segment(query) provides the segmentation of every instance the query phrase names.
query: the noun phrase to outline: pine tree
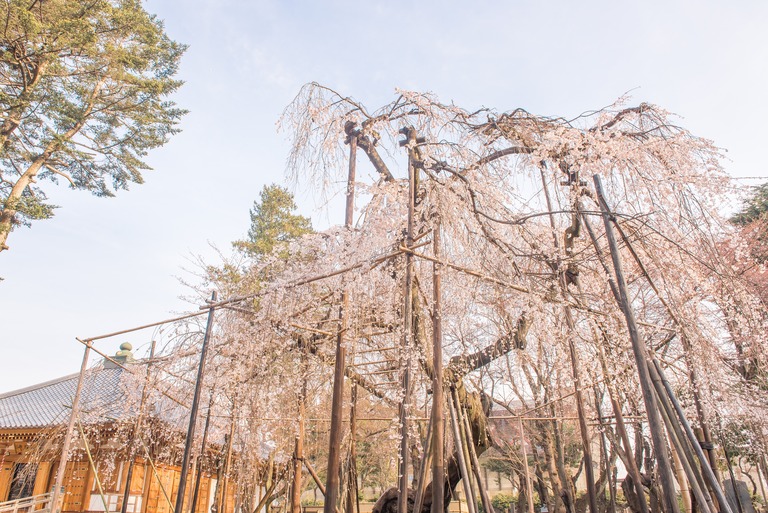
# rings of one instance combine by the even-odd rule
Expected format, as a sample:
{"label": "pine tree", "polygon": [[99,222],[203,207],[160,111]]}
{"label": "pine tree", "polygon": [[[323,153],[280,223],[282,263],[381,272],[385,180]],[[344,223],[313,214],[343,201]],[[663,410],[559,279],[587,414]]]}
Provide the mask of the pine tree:
{"label": "pine tree", "polygon": [[72,188],[86,190],[100,196],[112,196],[116,190],[126,189],[130,183],[142,183],[142,172],[150,168],[143,160],[149,150],[162,145],[177,131],[176,124],[185,112],[167,98],[182,85],[174,77],[185,46],[171,40],[164,32],[162,22],[145,11],[140,0],[8,0],[4,5],[4,29],[0,36],[0,148],[0,251],[7,249],[6,242],[13,226],[51,217],[56,207],[48,203],[41,182],[65,179]]}
{"label": "pine tree", "polygon": [[251,225],[248,232],[248,239],[241,241],[237,241],[232,245],[254,257],[257,257],[272,253],[275,249],[284,249],[288,242],[313,231],[310,219],[294,213],[296,206],[293,195],[286,189],[276,184],[264,186],[260,194],[260,199],[254,202],[254,206],[250,211]]}

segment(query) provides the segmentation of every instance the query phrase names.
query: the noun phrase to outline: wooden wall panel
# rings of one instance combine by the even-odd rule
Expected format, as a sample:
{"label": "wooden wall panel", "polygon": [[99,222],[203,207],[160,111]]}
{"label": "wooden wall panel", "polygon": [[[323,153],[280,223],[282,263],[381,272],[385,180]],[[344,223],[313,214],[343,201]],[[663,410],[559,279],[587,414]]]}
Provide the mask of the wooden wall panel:
{"label": "wooden wall panel", "polygon": [[228,479],[227,486],[225,504],[222,513],[234,513],[235,509],[236,484],[233,479]]}
{"label": "wooden wall panel", "polygon": [[62,510],[65,512],[80,512],[85,510],[86,506],[84,503],[88,485],[89,464],[87,461],[69,461],[66,465],[64,476],[64,484],[65,490]]}
{"label": "wooden wall panel", "polygon": [[133,473],[130,492],[132,494],[141,494],[144,489],[144,484],[147,468],[142,464],[138,462],[134,464]]}
{"label": "wooden wall panel", "polygon": [[3,461],[0,467],[0,502],[7,500],[10,489],[10,484],[12,479],[13,473],[13,462],[9,461]]}
{"label": "wooden wall panel", "polygon": [[51,462],[39,462],[33,490],[33,495],[39,495],[48,492],[49,488],[49,478],[51,470]]}
{"label": "wooden wall panel", "polygon": [[210,498],[211,490],[211,481],[209,476],[202,474],[200,481],[200,486],[198,496],[198,501],[196,507],[195,513],[208,513],[208,506]]}

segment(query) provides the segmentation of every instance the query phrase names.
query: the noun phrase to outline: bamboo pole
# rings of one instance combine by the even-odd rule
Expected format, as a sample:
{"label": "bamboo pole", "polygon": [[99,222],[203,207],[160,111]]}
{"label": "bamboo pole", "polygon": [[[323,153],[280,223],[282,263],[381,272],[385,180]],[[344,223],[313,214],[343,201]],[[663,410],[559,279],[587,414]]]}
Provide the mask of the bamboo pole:
{"label": "bamboo pole", "polygon": [[[324,508],[324,513],[332,513],[336,511],[340,490],[340,475],[341,445],[343,424],[342,420],[343,408],[344,382],[346,362],[346,349],[343,337],[347,327],[347,313],[349,306],[349,300],[347,291],[343,289],[339,314],[340,324],[336,339],[336,345],[331,413],[331,423],[329,437],[329,447]],[[354,181],[356,174],[356,162],[357,136],[351,136],[349,142],[350,150],[345,215],[345,227],[351,230],[353,221],[354,203]]]}
{"label": "bamboo pole", "polygon": [[[433,262],[433,370],[432,389],[433,393],[432,402],[432,513],[444,513],[445,489],[445,469],[444,450],[445,444],[444,421],[444,385],[442,347],[443,342],[442,325],[442,282],[441,277],[442,267],[439,263]],[[441,219],[438,217],[435,223],[433,238],[433,254],[438,261],[442,251]],[[421,513],[419,510],[413,513]]]}
{"label": "bamboo pole", "polygon": [[140,431],[149,390],[150,376],[150,366],[154,357],[156,345],[156,341],[152,339],[150,350],[149,359],[147,365],[144,386],[141,397],[136,422],[134,426],[129,449],[129,464],[126,477],[126,483],[123,498],[123,502],[121,506],[121,513],[127,513],[127,507],[130,494],[131,484],[135,462],[135,442],[136,434]]}
{"label": "bamboo pole", "polygon": [[61,490],[73,433],[76,421],[79,411],[81,395],[91,347],[91,342],[89,339],[85,345],[83,358],[73,401],[67,428],[64,438],[51,501],[53,511],[60,512],[60,507],[59,502],[62,497]]}
{"label": "bamboo pole", "polygon": [[139,435],[139,440],[144,450],[153,472],[153,474],[158,483],[160,489],[168,505],[168,509],[172,510],[174,506],[167,491],[164,486],[160,477],[153,459],[151,456],[149,449],[144,442],[142,437]]}
{"label": "bamboo pole", "polygon": [[692,492],[692,485],[686,475],[679,453],[674,444],[671,444],[670,450],[674,465],[675,471],[680,489],[680,494],[683,505],[684,513],[693,513],[693,505],[691,496]]}
{"label": "bamboo pole", "polygon": [[[616,419],[616,427],[627,458],[627,469],[628,473],[631,477],[640,505],[641,513],[649,513],[649,509],[643,486],[641,475],[633,454],[632,448],[624,421],[624,417],[621,411],[621,406],[616,398],[616,392],[610,384],[607,384],[612,408]],[[602,349],[599,348],[601,361],[604,372],[607,372]]]}
{"label": "bamboo pole", "polygon": [[[189,421],[181,467],[180,479],[174,513],[182,513],[186,486],[186,480],[188,473],[191,450],[196,428],[200,398],[204,379],[207,354],[210,342],[213,326],[215,309],[212,305],[209,309],[206,329],[202,344],[200,357]],[[217,292],[213,291],[210,301],[215,302],[217,298]]]}
{"label": "bamboo pole", "polygon": [[599,175],[593,175],[594,182],[605,227],[606,235],[612,257],[617,286],[620,296],[620,304],[627,324],[634,356],[638,370],[638,374],[652,438],[666,510],[671,513],[680,513],[675,495],[674,479],[665,442],[663,438],[663,428],[660,418],[656,399],[650,379],[646,357],[647,350],[644,341],[640,335],[628,294],[626,283],[624,277],[622,264],[618,248],[611,225],[611,212],[606,202]]}
{"label": "bamboo pole", "polygon": [[703,404],[699,395],[699,380],[696,370],[690,357],[691,346],[686,333],[686,329],[669,303],[662,295],[635,249],[631,240],[625,233],[619,223],[615,222],[615,226],[624,243],[659,300],[665,308],[675,324],[681,331],[681,340],[684,352],[684,358],[688,371],[694,403],[701,428],[703,438],[708,444],[706,451],[713,472],[719,484],[722,485],[722,479],[716,461],[716,457]]}

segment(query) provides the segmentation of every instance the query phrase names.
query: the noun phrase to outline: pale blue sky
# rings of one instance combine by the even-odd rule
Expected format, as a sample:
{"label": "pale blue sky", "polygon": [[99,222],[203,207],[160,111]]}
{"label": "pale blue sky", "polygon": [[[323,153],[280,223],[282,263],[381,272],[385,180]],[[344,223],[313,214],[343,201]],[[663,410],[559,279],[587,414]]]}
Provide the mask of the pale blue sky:
{"label": "pale blue sky", "polygon": [[[194,278],[182,268],[192,268],[195,254],[215,262],[212,244],[227,251],[230,241],[246,235],[249,209],[264,183],[281,182],[287,150],[286,135],[276,133],[275,122],[304,82],[316,81],[353,96],[373,108],[393,100],[395,87],[428,91],[468,108],[486,106],[505,111],[521,107],[538,114],[571,116],[609,104],[629,90],[635,100],[659,104],[683,117],[681,124],[728,150],[727,170],[737,176],[768,176],[763,153],[768,140],[768,6],[767,2],[675,1],[616,2],[574,1],[379,2],[315,1],[151,0],[145,6],[164,20],[170,37],[190,45],[180,72],[186,84],[175,100],[191,112],[182,123],[183,132],[148,158],[156,170],[145,174],[146,183],[109,200],[52,186],[50,196],[61,207],[54,219],[16,230],[9,239],[11,250],[0,255],[0,345],[4,370],[0,375],[0,393],[76,371],[82,352],[74,336],[86,337],[160,319],[192,307],[177,298],[186,292],[175,277]],[[341,221],[341,211],[319,212],[308,193],[300,189],[296,193],[302,209],[320,228]],[[125,339],[139,346],[150,341],[151,331],[100,343],[98,347],[112,354]]]}

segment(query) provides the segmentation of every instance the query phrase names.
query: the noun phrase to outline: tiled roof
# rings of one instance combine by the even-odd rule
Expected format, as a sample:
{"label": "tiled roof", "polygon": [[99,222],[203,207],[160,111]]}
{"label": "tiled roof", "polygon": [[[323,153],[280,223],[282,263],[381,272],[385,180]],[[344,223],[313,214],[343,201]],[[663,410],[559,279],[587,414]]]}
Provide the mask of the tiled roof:
{"label": "tiled roof", "polygon": [[[64,377],[0,395],[0,428],[19,428],[42,427],[64,424],[68,421],[77,385],[79,373]],[[82,419],[87,422],[89,417],[102,419],[125,417],[128,413],[124,405],[125,387],[121,380],[123,369],[116,367],[108,368],[98,366],[88,370],[84,380],[80,406]]]}

